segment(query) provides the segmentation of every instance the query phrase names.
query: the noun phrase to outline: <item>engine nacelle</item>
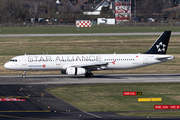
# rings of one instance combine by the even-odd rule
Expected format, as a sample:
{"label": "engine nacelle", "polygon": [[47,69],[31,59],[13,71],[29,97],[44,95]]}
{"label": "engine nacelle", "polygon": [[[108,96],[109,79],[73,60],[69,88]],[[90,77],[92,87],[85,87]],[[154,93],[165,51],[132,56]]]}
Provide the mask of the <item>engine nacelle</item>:
{"label": "engine nacelle", "polygon": [[61,72],[62,74],[75,75],[84,75],[86,73],[86,69],[82,68],[70,67],[65,70],[62,70]]}

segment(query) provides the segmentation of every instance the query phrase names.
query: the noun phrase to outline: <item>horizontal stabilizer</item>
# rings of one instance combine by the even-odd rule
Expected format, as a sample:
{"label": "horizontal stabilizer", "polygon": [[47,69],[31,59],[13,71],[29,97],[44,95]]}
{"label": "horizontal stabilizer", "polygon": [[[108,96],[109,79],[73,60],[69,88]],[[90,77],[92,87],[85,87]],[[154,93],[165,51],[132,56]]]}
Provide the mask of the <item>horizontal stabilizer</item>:
{"label": "horizontal stabilizer", "polygon": [[166,60],[164,61],[175,59],[175,57],[170,55],[166,56],[158,57],[155,59],[162,61],[163,61]]}

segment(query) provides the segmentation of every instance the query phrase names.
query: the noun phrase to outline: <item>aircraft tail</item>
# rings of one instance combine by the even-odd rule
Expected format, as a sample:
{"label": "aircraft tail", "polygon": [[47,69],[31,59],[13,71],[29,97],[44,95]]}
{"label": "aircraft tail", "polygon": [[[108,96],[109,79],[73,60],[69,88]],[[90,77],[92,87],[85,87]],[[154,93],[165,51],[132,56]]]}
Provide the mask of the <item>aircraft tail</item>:
{"label": "aircraft tail", "polygon": [[164,31],[164,32],[155,42],[147,52],[143,54],[166,54],[166,51],[168,47],[169,40],[171,35],[171,31]]}

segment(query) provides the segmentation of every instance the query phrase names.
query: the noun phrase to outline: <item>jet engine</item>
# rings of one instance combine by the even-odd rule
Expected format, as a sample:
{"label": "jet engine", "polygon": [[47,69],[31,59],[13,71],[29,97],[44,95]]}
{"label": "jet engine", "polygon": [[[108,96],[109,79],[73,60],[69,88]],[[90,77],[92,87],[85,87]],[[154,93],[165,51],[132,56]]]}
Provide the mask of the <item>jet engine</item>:
{"label": "jet engine", "polygon": [[72,67],[67,68],[66,70],[62,70],[61,72],[62,74],[75,75],[82,75],[86,74],[86,69],[82,68]]}

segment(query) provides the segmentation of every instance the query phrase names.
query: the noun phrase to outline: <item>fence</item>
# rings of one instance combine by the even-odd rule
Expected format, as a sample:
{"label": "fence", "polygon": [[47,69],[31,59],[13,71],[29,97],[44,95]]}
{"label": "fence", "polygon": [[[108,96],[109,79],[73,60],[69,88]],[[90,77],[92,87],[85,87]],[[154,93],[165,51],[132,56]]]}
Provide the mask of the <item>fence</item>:
{"label": "fence", "polygon": [[180,22],[175,22],[167,23],[163,23],[159,22],[151,23],[143,22],[145,23],[141,22],[136,22],[130,23],[132,22],[129,22],[125,23],[119,24],[119,26],[157,26],[155,27],[162,26],[180,26]]}
{"label": "fence", "polygon": [[34,27],[41,26],[45,27],[52,26],[50,27],[57,26],[75,26],[75,22],[53,22],[55,23],[50,22],[48,23],[33,23],[35,24],[31,23],[0,23],[0,27]]}
{"label": "fence", "polygon": [[[51,23],[53,22],[45,23],[33,23],[35,24],[31,23],[0,23],[0,27],[38,27],[36,26],[49,27],[47,26],[51,27],[55,27],[66,26],[74,27],[76,26],[75,22],[71,22],[67,21],[69,22],[57,22]],[[133,22],[126,22],[122,23],[114,26],[123,26],[121,27],[126,26],[157,26],[155,27],[160,26],[180,26],[180,22],[163,23],[157,23],[159,22],[153,23]],[[102,26],[109,26],[107,25],[99,25]],[[93,26],[97,26],[95,23]]]}

